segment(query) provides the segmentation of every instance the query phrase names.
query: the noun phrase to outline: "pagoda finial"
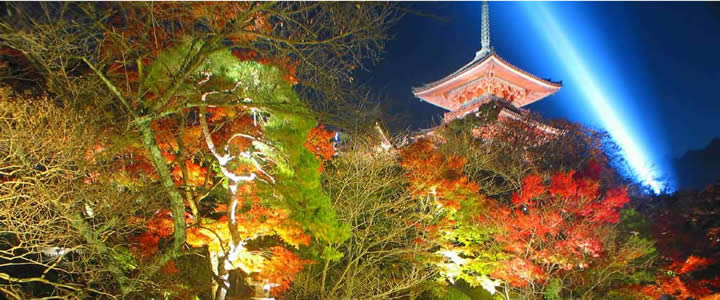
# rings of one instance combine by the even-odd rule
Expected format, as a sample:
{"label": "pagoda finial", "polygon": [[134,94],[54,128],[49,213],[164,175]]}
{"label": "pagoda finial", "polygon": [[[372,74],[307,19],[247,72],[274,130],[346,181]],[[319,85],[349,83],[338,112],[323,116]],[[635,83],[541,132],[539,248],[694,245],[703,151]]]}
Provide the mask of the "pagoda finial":
{"label": "pagoda finial", "polygon": [[490,36],[489,9],[487,1],[483,1],[482,5],[481,22],[481,48],[476,54],[475,60],[476,59],[483,57],[491,51],[490,42]]}
{"label": "pagoda finial", "polygon": [[483,1],[482,6],[482,22],[481,41],[482,49],[486,49],[489,50],[490,48],[490,43],[489,12],[488,3],[487,1]]}

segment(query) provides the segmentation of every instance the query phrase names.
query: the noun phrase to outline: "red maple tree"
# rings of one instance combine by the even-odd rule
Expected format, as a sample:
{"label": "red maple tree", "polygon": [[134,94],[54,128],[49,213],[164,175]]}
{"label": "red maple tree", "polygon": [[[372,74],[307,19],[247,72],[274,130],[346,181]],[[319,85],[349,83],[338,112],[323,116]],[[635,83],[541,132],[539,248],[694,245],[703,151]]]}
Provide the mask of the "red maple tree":
{"label": "red maple tree", "polygon": [[487,213],[476,216],[475,222],[493,224],[500,230],[494,237],[504,245],[504,249],[510,256],[506,263],[502,263],[493,273],[494,277],[504,280],[517,287],[523,287],[530,283],[542,283],[546,281],[550,273],[588,268],[594,261],[602,256],[605,242],[603,238],[604,232],[609,229],[608,224],[619,222],[619,211],[629,200],[625,189],[617,188],[601,190],[599,183],[594,179],[577,175],[574,171],[555,174],[547,183],[540,175],[532,174],[525,178],[520,192],[512,194],[510,205],[497,201],[490,201]]}

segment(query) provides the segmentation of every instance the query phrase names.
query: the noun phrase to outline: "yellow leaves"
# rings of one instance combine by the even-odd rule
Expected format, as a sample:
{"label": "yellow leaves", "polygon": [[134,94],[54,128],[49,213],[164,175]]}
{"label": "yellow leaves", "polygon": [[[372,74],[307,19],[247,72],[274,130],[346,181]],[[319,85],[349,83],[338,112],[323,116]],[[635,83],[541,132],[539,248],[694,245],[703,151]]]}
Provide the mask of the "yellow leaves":
{"label": "yellow leaves", "polygon": [[240,269],[249,274],[263,271],[265,265],[266,259],[262,255],[255,251],[242,250],[238,254],[237,258],[231,262],[233,269]]}
{"label": "yellow leaves", "polygon": [[[297,223],[289,219],[288,211],[280,209],[271,209],[255,204],[249,211],[239,215],[236,219],[238,231],[243,242],[255,239],[264,236],[277,235],[286,243],[296,247],[300,245],[309,245],[310,238]],[[289,282],[294,278],[294,274],[302,269],[303,265],[310,262],[299,260],[295,254],[284,248],[278,246],[272,247],[272,258],[267,260],[268,251],[251,251],[243,247],[243,243],[236,250],[237,256],[231,261],[232,269],[240,269],[249,274],[259,272],[275,278],[273,282],[279,283],[285,288],[289,287]],[[208,252],[223,256],[231,249],[232,238],[227,217],[223,217],[218,220],[211,220],[205,219],[202,224],[191,224],[187,231],[187,244],[193,247],[208,247]],[[227,208],[223,205],[220,209]]]}
{"label": "yellow leaves", "polygon": [[285,241],[292,246],[299,247],[299,245],[303,245],[307,246],[311,243],[311,238],[301,229],[299,225],[294,222],[285,222],[291,224],[285,224],[277,228],[276,232],[281,239]]}
{"label": "yellow leaves", "polygon": [[204,184],[207,172],[207,168],[203,167],[191,160],[185,160],[184,164],[187,169],[187,178],[183,178],[182,165],[176,165],[171,174],[176,184],[181,185],[185,182],[191,186],[200,186]]}
{"label": "yellow leaves", "polygon": [[[289,219],[289,214],[287,210],[281,209],[271,209],[255,204],[250,210],[237,216],[236,221],[238,231],[242,240],[250,240],[265,236],[277,235],[286,243],[296,247],[300,245],[309,245],[311,239],[297,223]],[[218,220],[207,219],[201,224],[195,224],[190,226],[187,231],[187,243],[193,247],[202,247],[207,245],[211,251],[222,251],[223,247],[227,247],[231,239],[229,224],[227,217],[223,217]]]}

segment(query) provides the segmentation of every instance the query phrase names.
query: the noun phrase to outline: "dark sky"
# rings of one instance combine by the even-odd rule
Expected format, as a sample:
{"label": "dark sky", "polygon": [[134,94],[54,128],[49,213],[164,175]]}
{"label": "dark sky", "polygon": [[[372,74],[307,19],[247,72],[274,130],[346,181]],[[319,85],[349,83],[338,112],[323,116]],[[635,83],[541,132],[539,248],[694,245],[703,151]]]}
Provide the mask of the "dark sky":
{"label": "dark sky", "polygon": [[[573,48],[593,82],[603,93],[627,132],[663,177],[673,177],[672,158],[680,157],[689,150],[704,148],[715,137],[720,137],[720,3],[683,2],[554,2],[548,3],[490,2],[490,13],[492,45],[499,55],[515,65],[540,77],[563,82],[564,86],[558,93],[527,107],[550,118],[566,118],[592,127],[610,129],[603,121],[608,112],[593,110],[588,101],[597,101],[584,92],[588,84],[566,65],[571,54],[554,47],[562,37],[548,33],[547,19],[542,19],[540,10],[544,9]],[[418,11],[437,15],[447,20],[409,15],[393,28],[395,39],[388,43],[383,61],[362,77],[377,92],[388,99],[385,104],[388,113],[397,118],[391,126],[417,128],[429,127],[433,118],[438,119],[444,111],[411,96],[411,87],[437,80],[454,71],[471,60],[480,46],[480,2],[425,2],[403,4]]]}

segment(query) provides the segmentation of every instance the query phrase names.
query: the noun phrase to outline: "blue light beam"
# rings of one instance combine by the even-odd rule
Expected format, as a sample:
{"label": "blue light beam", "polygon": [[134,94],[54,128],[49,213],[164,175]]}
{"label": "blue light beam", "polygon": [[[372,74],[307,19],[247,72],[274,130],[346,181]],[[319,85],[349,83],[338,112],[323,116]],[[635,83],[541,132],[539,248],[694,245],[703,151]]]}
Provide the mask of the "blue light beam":
{"label": "blue light beam", "polygon": [[660,193],[666,185],[659,181],[656,172],[648,158],[647,152],[638,145],[629,130],[623,124],[611,105],[612,103],[606,95],[604,89],[590,71],[588,66],[570,41],[568,37],[560,27],[551,13],[545,6],[539,3],[534,3],[532,10],[536,23],[542,30],[546,39],[560,59],[561,63],[576,82],[580,84],[578,88],[582,93],[587,103],[591,106],[602,125],[621,148],[621,152],[628,162],[631,170],[642,184],[648,186],[656,193]]}

